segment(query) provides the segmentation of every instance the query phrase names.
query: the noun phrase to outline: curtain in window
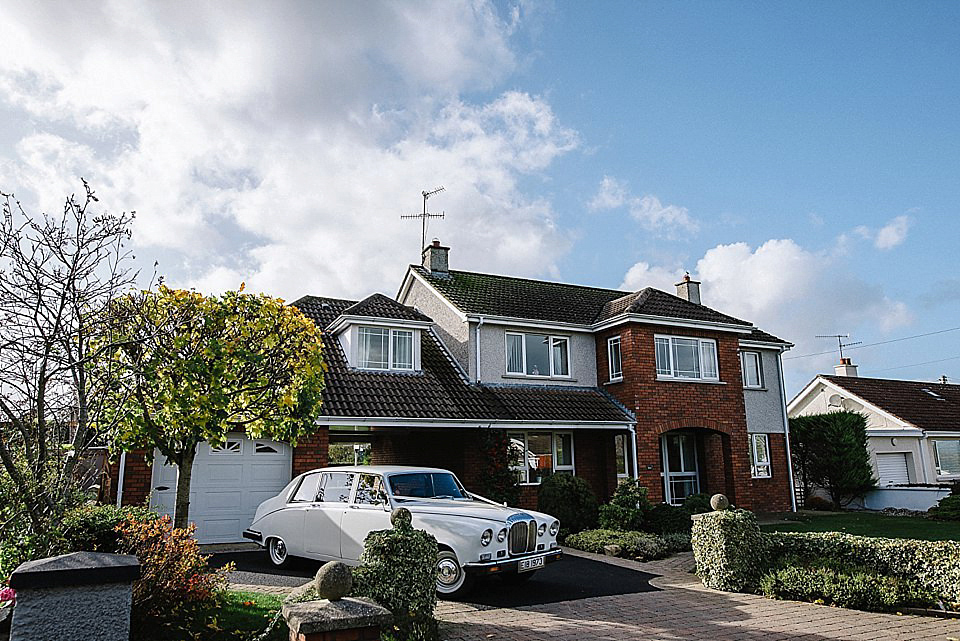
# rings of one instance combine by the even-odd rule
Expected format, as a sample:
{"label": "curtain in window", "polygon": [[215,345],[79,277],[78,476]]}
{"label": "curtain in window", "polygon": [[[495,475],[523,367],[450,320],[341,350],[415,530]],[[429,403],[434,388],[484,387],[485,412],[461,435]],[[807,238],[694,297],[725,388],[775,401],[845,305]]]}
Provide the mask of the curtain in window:
{"label": "curtain in window", "polygon": [[751,387],[760,387],[761,381],[759,367],[759,354],[752,352],[743,352],[743,365],[744,385]]}
{"label": "curtain in window", "polygon": [[670,343],[668,339],[664,338],[655,338],[656,348],[656,360],[657,374],[663,376],[671,376],[672,372],[670,360]]}
{"label": "curtain in window", "polygon": [[528,451],[527,455],[528,473],[528,483],[539,483],[547,476],[553,472],[552,434],[548,433],[528,433],[527,438]]}
{"label": "curtain in window", "polygon": [[608,340],[608,356],[610,380],[623,377],[622,376],[621,347],[620,338]]}
{"label": "curtain in window", "polygon": [[523,362],[523,336],[519,335],[507,334],[507,373],[524,373]]}
{"label": "curtain in window", "polygon": [[393,367],[397,369],[413,369],[413,331],[395,330],[393,333]]}
{"label": "curtain in window", "polygon": [[700,369],[699,341],[692,339],[673,338],[672,345],[674,372],[674,376],[689,378],[700,378]]}
{"label": "curtain in window", "polygon": [[553,375],[558,376],[565,376],[569,375],[568,353],[568,340],[563,338],[552,338],[553,362]]}
{"label": "curtain in window", "polygon": [[703,341],[700,344],[702,364],[702,374],[704,378],[717,378],[717,363],[716,348],[713,342]]}
{"label": "curtain in window", "polygon": [[359,368],[389,369],[389,329],[361,327],[359,331]]}

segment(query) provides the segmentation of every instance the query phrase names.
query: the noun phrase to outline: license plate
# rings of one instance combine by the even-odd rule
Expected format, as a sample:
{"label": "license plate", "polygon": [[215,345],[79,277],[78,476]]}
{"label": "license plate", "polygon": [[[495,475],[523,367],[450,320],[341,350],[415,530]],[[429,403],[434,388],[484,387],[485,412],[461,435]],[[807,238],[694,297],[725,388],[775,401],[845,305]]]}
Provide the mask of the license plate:
{"label": "license plate", "polygon": [[541,556],[520,560],[519,563],[518,572],[525,572],[535,570],[543,567],[545,557]]}

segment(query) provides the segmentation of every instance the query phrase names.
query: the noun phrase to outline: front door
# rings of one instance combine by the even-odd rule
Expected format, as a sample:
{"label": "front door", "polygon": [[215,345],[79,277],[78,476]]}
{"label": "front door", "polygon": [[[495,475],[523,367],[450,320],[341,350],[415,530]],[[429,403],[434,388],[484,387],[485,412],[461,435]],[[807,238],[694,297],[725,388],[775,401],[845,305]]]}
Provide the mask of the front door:
{"label": "front door", "polygon": [[678,432],[665,434],[662,438],[662,454],[664,474],[664,486],[666,502],[677,505],[682,504],[685,498],[700,491],[696,439],[696,435],[692,433]]}
{"label": "front door", "polygon": [[370,474],[360,474],[354,499],[344,513],[341,531],[341,550],[344,560],[358,561],[364,547],[364,542],[368,533],[375,530],[382,530],[391,528],[389,504],[383,485],[382,476]]}
{"label": "front door", "polygon": [[349,503],[356,475],[351,472],[324,472],[319,482],[315,500],[305,511],[303,538],[305,550],[311,556],[327,559],[341,559],[341,530],[344,513]]}

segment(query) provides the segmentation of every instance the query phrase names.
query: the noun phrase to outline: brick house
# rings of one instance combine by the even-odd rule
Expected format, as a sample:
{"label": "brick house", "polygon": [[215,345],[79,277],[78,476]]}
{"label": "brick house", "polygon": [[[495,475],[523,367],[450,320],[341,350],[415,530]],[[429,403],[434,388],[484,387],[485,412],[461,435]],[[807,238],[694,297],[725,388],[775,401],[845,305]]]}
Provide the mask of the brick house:
{"label": "brick house", "polygon": [[[686,277],[675,296],[652,288],[629,292],[448,269],[449,249],[435,242],[424,250],[422,265],[410,265],[395,300],[377,293],[359,302],[306,295],[294,303],[322,329],[328,372],[318,432],[295,446],[235,436],[217,451],[202,444],[195,464],[191,511],[201,541],[236,541],[260,501],[280,490],[293,475],[328,463],[331,444],[364,445],[373,464],[429,465],[453,470],[470,490],[482,487],[489,468],[485,448],[491,433],[506,433],[511,470],[520,485],[520,506],[534,508],[539,482],[548,474],[566,473],[584,477],[602,500],[610,496],[620,478],[639,477],[654,500],[681,503],[688,494],[724,492],[739,506],[762,511],[791,510],[792,493],[780,355],[792,345],[745,322],[699,304],[699,284]],[[147,467],[140,456],[127,456],[121,502],[142,503],[148,495],[154,508],[169,512],[176,472],[169,466]]]}

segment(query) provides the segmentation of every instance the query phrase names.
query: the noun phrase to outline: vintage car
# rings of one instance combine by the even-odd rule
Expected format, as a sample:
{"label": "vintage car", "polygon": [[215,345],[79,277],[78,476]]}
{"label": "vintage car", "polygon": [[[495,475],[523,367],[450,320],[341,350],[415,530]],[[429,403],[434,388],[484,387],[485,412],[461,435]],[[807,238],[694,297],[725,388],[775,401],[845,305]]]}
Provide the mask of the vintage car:
{"label": "vintage car", "polygon": [[560,522],[547,514],[507,507],[466,491],[454,474],[443,469],[393,466],[354,466],[317,469],[297,476],[279,495],[263,502],[256,511],[254,520],[244,535],[267,549],[271,562],[278,567],[286,565],[293,556],[327,561],[338,560],[350,565],[358,565],[365,538],[370,531],[389,529],[392,510],[401,506],[410,509],[414,528],[426,530],[437,539],[440,551],[437,560],[437,591],[444,596],[459,596],[469,591],[474,579],[482,575],[497,575],[510,584],[523,582],[545,564],[560,559],[562,553],[556,540]]}

